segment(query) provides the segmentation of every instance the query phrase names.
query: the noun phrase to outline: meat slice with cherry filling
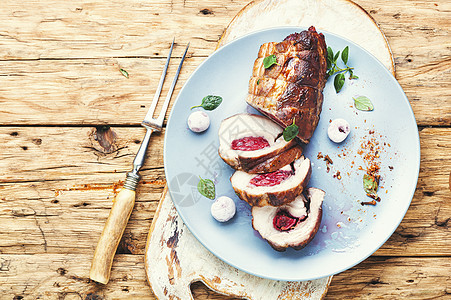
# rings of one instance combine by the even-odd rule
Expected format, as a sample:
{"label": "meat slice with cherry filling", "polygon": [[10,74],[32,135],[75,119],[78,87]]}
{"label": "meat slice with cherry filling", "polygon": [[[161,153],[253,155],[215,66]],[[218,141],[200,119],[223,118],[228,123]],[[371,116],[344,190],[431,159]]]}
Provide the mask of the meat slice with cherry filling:
{"label": "meat slice with cherry filling", "polygon": [[322,217],[322,203],[324,198],[325,192],[316,188],[309,188],[305,191],[306,197],[301,194],[291,203],[277,207],[275,206],[253,207],[252,210],[253,221],[252,219],[253,228],[277,251],[284,251],[289,247],[299,250],[306,246],[315,236],[320,226]]}
{"label": "meat slice with cherry filling", "polygon": [[[228,164],[235,169],[253,173],[261,173],[274,171],[290,163],[302,154],[302,148],[298,147],[295,151],[286,152],[298,144],[293,140],[288,142],[284,140],[282,135],[283,129],[278,125],[267,118],[258,115],[248,114],[237,114],[222,121],[219,130],[219,136],[220,144],[218,152],[221,158]],[[274,157],[277,157],[266,164],[264,163]]]}
{"label": "meat slice with cherry filling", "polygon": [[253,206],[261,206],[270,205],[277,206],[286,204],[295,200],[298,195],[300,195],[310,179],[311,171],[310,159],[302,157],[290,164],[273,172],[261,174],[252,174],[241,171],[236,171],[230,179],[233,188],[238,197]]}

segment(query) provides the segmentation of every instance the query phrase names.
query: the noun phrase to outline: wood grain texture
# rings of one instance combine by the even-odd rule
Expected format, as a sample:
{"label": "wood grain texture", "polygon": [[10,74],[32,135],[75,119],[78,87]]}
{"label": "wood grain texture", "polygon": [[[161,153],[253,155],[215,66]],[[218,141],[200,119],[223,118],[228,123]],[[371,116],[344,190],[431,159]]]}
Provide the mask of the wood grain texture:
{"label": "wood grain texture", "polygon": [[[156,299],[146,282],[146,278],[142,255],[117,255],[114,262],[109,285],[101,285],[89,280],[89,269],[92,253],[85,254],[44,254],[26,255],[0,254],[0,294],[21,299]],[[451,291],[449,285],[451,266],[448,258],[423,258],[419,257],[399,258],[371,257],[356,267],[335,276],[325,299],[395,299],[407,297],[411,299],[448,299]],[[198,283],[193,285],[194,299],[232,299],[213,292],[202,284]]]}
{"label": "wood grain texture", "polygon": [[[4,0],[0,13],[0,140],[0,295],[13,299],[155,299],[147,284],[143,261],[146,237],[165,182],[162,158],[162,135],[153,138],[134,210],[115,259],[110,283],[104,287],[88,281],[90,260],[117,188],[121,186],[145,131],[138,126],[149,105],[171,41],[175,35],[178,45],[173,54],[180,55],[187,41],[191,42],[189,57],[184,65],[175,95],[191,73],[213,51],[226,26],[247,1],[215,0],[190,1],[172,0],[144,1],[18,1]],[[451,4],[447,1],[397,0],[356,0],[377,22],[387,37],[395,58],[397,78],[409,99],[421,130],[421,167],[419,180],[412,204],[403,221],[392,237],[371,257],[354,268],[335,276],[326,299],[425,298],[448,299],[450,292],[450,250],[449,217],[451,213],[450,168],[451,105],[450,98],[451,68],[449,31]],[[201,284],[194,284],[192,288],[195,299],[230,299],[213,292]],[[102,125],[115,125],[116,141],[111,143],[109,134],[94,135],[96,125],[102,133]],[[118,68],[124,68],[131,74],[128,80],[119,73]],[[174,74],[176,62],[175,58],[168,75]]]}
{"label": "wood grain texture", "polygon": [[[164,62],[161,58],[166,55],[173,37],[181,44],[191,43],[188,55],[194,57],[188,59],[183,68],[180,83],[186,79],[205,57],[213,52],[225,27],[245,3],[230,1],[226,3],[216,0],[201,1],[172,1],[166,0],[152,4],[138,1],[81,2],[53,1],[50,10],[44,2],[30,0],[19,5],[10,0],[6,2],[0,14],[3,24],[0,34],[0,77],[3,83],[0,87],[0,124],[139,124],[141,119],[137,113],[144,114],[146,110],[140,105],[148,105],[155,89]],[[397,78],[409,98],[418,122],[420,126],[451,124],[451,103],[443,100],[451,97],[449,89],[440,89],[451,84],[449,49],[451,45],[448,38],[450,27],[448,13],[451,8],[446,1],[436,5],[426,1],[401,0],[387,5],[386,0],[368,1],[355,1],[369,12],[387,36],[395,59]],[[125,68],[131,75],[127,81],[118,71],[119,67]],[[181,55],[181,47],[173,53]]]}
{"label": "wood grain texture", "polygon": [[174,36],[179,41],[191,41],[196,53],[203,56],[209,55],[214,48],[225,26],[245,3],[241,1],[229,1],[225,3],[220,1],[197,1],[193,0],[177,1],[166,0],[150,1],[135,0],[124,2],[119,0],[101,1],[90,0],[69,2],[62,0],[52,1],[50,6],[46,1],[28,0],[19,3],[13,0],[6,0],[0,13],[0,17],[4,22],[0,34],[0,58],[4,60],[19,59],[44,59],[108,57],[147,57],[164,56],[165,45],[170,44]]}
{"label": "wood grain texture", "polygon": [[90,279],[103,284],[107,284],[110,278],[111,268],[115,254],[126,227],[135,204],[136,192],[137,191],[125,188],[129,184],[128,177],[124,186],[115,197],[108,217],[106,221],[95,250],[92,261],[90,273]]}
{"label": "wood grain texture", "polygon": [[[138,126],[145,116],[155,93],[166,59],[162,58],[100,58],[98,59],[82,59],[19,61],[0,61],[0,78],[2,82],[0,89],[0,120],[2,124],[77,125],[97,125],[101,124],[116,125],[131,125]],[[196,66],[200,64],[203,58],[193,58],[187,57],[179,77],[180,82],[185,82]],[[172,79],[175,74],[180,58],[174,57],[170,62],[167,78]],[[165,97],[169,88],[170,79],[166,81],[161,97]],[[173,55],[182,54],[183,46],[175,46]],[[121,68],[127,71],[129,75],[128,79],[119,72]],[[176,96],[183,84],[178,84],[174,92]],[[169,53],[170,43],[165,46],[164,53]],[[158,107],[159,112],[163,100]],[[28,88],[22,89],[25,84]]]}

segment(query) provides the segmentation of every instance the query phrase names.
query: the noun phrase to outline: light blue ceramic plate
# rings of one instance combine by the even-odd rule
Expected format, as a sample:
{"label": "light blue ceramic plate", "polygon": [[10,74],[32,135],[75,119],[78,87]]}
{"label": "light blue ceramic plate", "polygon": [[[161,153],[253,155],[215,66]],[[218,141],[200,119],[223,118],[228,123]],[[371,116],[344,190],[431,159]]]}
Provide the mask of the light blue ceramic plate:
{"label": "light blue ceramic plate", "polygon": [[[220,259],[241,270],[258,276],[276,280],[310,280],[336,274],[354,266],[375,252],[391,235],[400,223],[409,207],[417,183],[420,159],[419,137],[416,122],[408,100],[398,83],[388,70],[369,53],[350,41],[330,33],[325,33],[326,43],[336,51],[349,46],[349,66],[354,67],[359,79],[351,81],[347,80],[341,92],[336,95],[332,79],[328,81],[324,90],[324,103],[319,124],[310,143],[305,149],[305,155],[312,161],[312,177],[308,185],[322,189],[326,192],[323,208],[323,220],[319,231],[312,242],[299,252],[291,249],[281,253],[274,250],[252,229],[250,207],[235,196],[229,180],[233,170],[221,160],[217,153],[219,142],[217,133],[221,120],[238,113],[255,112],[246,105],[245,100],[253,64],[261,44],[271,41],[281,41],[287,35],[305,28],[285,27],[257,32],[234,41],[215,52],[196,69],[179,93],[170,116],[165,137],[164,156],[165,170],[170,193],[179,214],[189,229],[202,244]],[[365,162],[359,152],[362,143],[366,142],[373,136],[380,146],[381,186],[379,193],[382,199],[376,206],[361,206],[360,201],[369,201],[362,187],[362,178],[365,172],[357,167],[365,167]],[[215,180],[217,196],[226,195],[234,199],[237,207],[236,217],[226,223],[220,223],[214,220],[210,213],[211,200],[200,195],[196,187],[200,176]],[[202,98],[210,94],[223,96],[223,103],[216,110],[207,112],[211,119],[211,126],[205,133],[197,134],[190,131],[186,123],[191,107],[200,103]],[[330,119],[344,118],[351,124],[352,132],[344,142],[338,145],[330,141],[326,135]],[[352,97],[364,95],[371,99],[374,105],[374,111],[364,112],[354,109]],[[317,158],[319,152],[330,157],[334,163],[328,173],[325,161]],[[340,170],[341,180],[333,177]]]}

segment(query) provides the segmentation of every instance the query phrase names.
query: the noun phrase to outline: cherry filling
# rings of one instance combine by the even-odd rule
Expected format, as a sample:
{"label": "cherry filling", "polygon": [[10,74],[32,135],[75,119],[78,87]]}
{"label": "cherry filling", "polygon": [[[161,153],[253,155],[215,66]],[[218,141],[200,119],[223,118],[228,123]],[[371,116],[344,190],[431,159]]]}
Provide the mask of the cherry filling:
{"label": "cherry filling", "polygon": [[280,183],[288,178],[293,175],[293,171],[279,170],[274,172],[258,175],[254,177],[250,180],[250,184],[254,185],[255,186],[274,186],[280,184]]}
{"label": "cherry filling", "polygon": [[308,217],[304,215],[300,217],[296,217],[292,216],[289,212],[283,209],[282,209],[277,212],[277,213],[273,220],[273,225],[276,230],[281,231],[287,231],[291,230],[297,226],[300,222],[304,221],[304,220]]}
{"label": "cherry filling", "polygon": [[255,137],[249,136],[251,137],[244,137],[240,139],[233,140],[232,143],[232,150],[252,151],[262,149],[270,146],[268,141],[263,137],[259,136],[260,137]]}

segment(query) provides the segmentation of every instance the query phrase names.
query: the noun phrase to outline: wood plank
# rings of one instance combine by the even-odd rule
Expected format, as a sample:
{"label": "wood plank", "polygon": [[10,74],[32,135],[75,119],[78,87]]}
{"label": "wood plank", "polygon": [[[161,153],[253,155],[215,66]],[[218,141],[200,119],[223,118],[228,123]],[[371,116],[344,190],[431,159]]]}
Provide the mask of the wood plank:
{"label": "wood plank", "polygon": [[[212,53],[224,28],[243,4],[231,1],[227,3],[211,0],[205,6],[194,1],[176,1],[162,0],[151,5],[133,1],[124,4],[120,1],[100,2],[74,2],[56,1],[50,9],[43,9],[43,2],[33,1],[19,5],[9,0],[0,14],[4,23],[0,36],[0,92],[0,124],[138,124],[150,102],[163,64],[162,58],[166,55],[172,36],[170,32],[184,24],[177,32],[177,41],[183,45],[191,40],[190,56],[195,56],[186,62],[176,94],[187,78],[206,56]],[[396,61],[397,77],[411,103],[419,125],[451,125],[451,103],[442,100],[451,97],[450,91],[441,89],[451,83],[449,72],[451,64],[447,40],[449,20],[446,15],[450,5],[443,4],[436,6],[429,2],[404,0],[388,4],[382,0],[372,1],[356,1],[372,14],[387,36]],[[117,70],[122,67],[130,72],[130,79],[126,80]],[[122,13],[110,15],[115,8]],[[42,57],[50,60],[28,61]],[[99,58],[95,59],[77,59],[73,58]]]}
{"label": "wood plank", "polygon": [[[133,159],[145,130],[141,128],[115,128],[110,134],[115,137],[113,142],[108,143],[106,138],[109,134],[101,134],[93,128],[66,128],[50,127],[38,128],[34,127],[16,128],[1,128],[1,137],[5,141],[0,162],[0,226],[5,229],[0,232],[1,253],[33,253],[46,252],[69,253],[90,251],[94,249],[110,209],[115,194],[122,184],[126,174],[131,168]],[[137,201],[129,225],[124,233],[119,252],[130,253],[143,253],[149,227],[161,193],[166,182],[162,165],[162,134],[153,137],[148,153],[147,161],[141,173],[143,179],[137,190]],[[71,244],[74,240],[80,242],[76,248]],[[59,153],[53,149],[60,149]]]}
{"label": "wood plank", "polygon": [[174,36],[180,42],[190,41],[197,54],[205,56],[210,54],[210,49],[214,49],[225,26],[245,3],[230,1],[226,3],[218,1],[199,2],[192,0],[177,1],[165,0],[146,2],[135,0],[125,2],[117,0],[104,1],[52,1],[52,5],[38,0],[27,0],[20,3],[13,0],[7,0],[2,3],[0,18],[4,21],[0,33],[0,59],[23,59],[70,58],[158,56],[165,55],[165,45],[170,44]]}
{"label": "wood plank", "polygon": [[[87,253],[93,250],[109,212],[115,192],[123,181],[139,145],[134,141],[141,139],[144,132],[142,128],[111,128],[117,138],[109,152],[92,138],[94,128],[24,127],[0,127],[0,137],[3,142],[3,156],[0,162],[0,228],[0,245],[2,253]],[[410,208],[398,229],[376,254],[386,256],[436,256],[451,255],[449,244],[449,217],[451,213],[451,196],[449,192],[449,172],[451,165],[448,155],[451,149],[451,129],[441,128],[424,128],[420,133],[422,151],[421,169],[417,189]],[[166,182],[162,166],[163,150],[163,135],[153,137],[146,165],[142,173],[143,181],[138,190],[137,204],[125,233],[119,252],[143,254],[148,230],[161,193]],[[78,241],[77,247],[73,247],[72,241]]]}
{"label": "wood plank", "polygon": [[403,298],[414,299],[448,299],[451,292],[449,285],[451,267],[450,258],[399,258],[371,257],[355,267],[333,277],[326,299],[399,299]]}
{"label": "wood plank", "polygon": [[[33,124],[46,125],[97,125],[102,124],[117,125],[133,125],[138,126],[144,118],[149,108],[156,90],[166,59],[162,58],[153,59],[135,58],[107,58],[101,59],[26,61],[6,61],[0,62],[0,125],[10,124],[27,125]],[[172,98],[171,107],[182,86],[197,65],[201,62],[203,58],[192,58],[188,57],[185,62]],[[174,57],[171,61],[166,80],[157,111],[158,114],[180,60]],[[181,55],[185,49],[185,44],[174,49],[174,55]],[[120,72],[121,67],[129,73],[129,79],[125,78]],[[169,50],[170,44],[164,45],[166,55]]]}
{"label": "wood plank", "polygon": [[[143,255],[117,255],[114,261],[109,285],[96,284],[88,279],[91,256],[87,254],[48,254],[20,255],[0,254],[0,294],[16,299],[155,299],[146,281]],[[326,299],[394,299],[405,297],[412,299],[445,299],[450,295],[449,283],[451,268],[449,258],[397,258],[371,257],[355,267],[333,277]],[[230,297],[222,296],[211,291],[200,283],[193,284],[194,299],[230,299]]]}
{"label": "wood plank", "polygon": [[[49,60],[27,61],[0,61],[0,125],[60,125],[97,125],[101,124],[138,126],[146,114],[156,89],[165,62],[164,58],[149,59],[141,58],[105,58],[103,59]],[[451,103],[442,100],[451,97],[441,87],[451,84],[448,72],[451,65],[449,59],[429,60],[425,59],[422,65],[410,65],[397,59],[397,76],[409,99],[420,126],[435,125],[451,125]],[[170,108],[181,88],[191,74],[204,58],[191,56],[196,53],[191,50],[182,70]],[[173,78],[179,59],[172,59],[167,81],[162,93],[162,98],[166,95],[170,80]],[[125,78],[119,71],[120,67],[128,71],[129,79]],[[174,50],[180,55],[183,50],[183,45]]]}
{"label": "wood plank", "polygon": [[[91,1],[53,1],[51,6],[36,0],[28,0],[19,4],[12,0],[6,0],[0,13],[3,24],[0,34],[0,59],[71,58],[137,56],[163,56],[162,45],[167,45],[175,34],[178,40],[193,41],[193,48],[198,55],[205,56],[210,54],[210,50],[215,48],[217,42],[225,27],[247,2],[209,0],[201,3],[193,0],[178,1],[162,0],[146,3],[136,0],[125,3],[117,0],[105,2]],[[409,37],[414,31],[416,39],[409,39],[407,44],[402,44],[404,48],[413,51],[429,49],[432,45],[437,46],[447,33],[449,3],[434,4],[427,1],[418,1],[402,0],[391,3],[381,0],[357,0],[356,2],[373,15],[391,41],[391,35]],[[427,45],[416,41],[429,36]],[[433,55],[441,55],[435,51]]]}
{"label": "wood plank", "polygon": [[117,255],[114,261],[109,285],[101,285],[89,280],[89,272],[91,259],[90,255],[66,254],[6,255],[0,254],[1,269],[0,274],[0,294],[4,296],[8,295],[15,299],[117,299],[134,299],[138,298],[153,299],[151,290],[147,284],[144,266],[144,257],[140,255]]}
{"label": "wood plank", "polygon": [[[94,183],[110,184],[124,179],[125,173],[131,170],[134,157],[145,134],[145,129],[141,127],[129,128],[98,126],[100,127],[77,127],[73,128],[63,127],[0,127],[0,138],[3,142],[2,147],[2,157],[0,161],[0,178],[2,183],[29,181],[27,182],[59,181],[60,190],[70,188],[64,181],[70,179],[82,180],[85,176],[92,175],[98,176]],[[164,129],[163,133],[153,133],[150,143],[143,172],[143,177],[149,168],[154,169],[163,168],[163,149]]]}
{"label": "wood plank", "polygon": [[[417,122],[421,126],[429,124],[450,126],[451,122],[451,108],[446,105],[442,107],[442,100],[451,98],[451,92],[441,87],[451,85],[451,77],[449,71],[451,67],[451,58],[447,50],[451,45],[448,38],[451,24],[448,14],[451,8],[451,3],[444,1],[442,3],[418,0],[412,1],[393,1],[389,3],[383,0],[375,1],[355,1],[371,14],[386,35],[394,55],[396,67],[396,77],[411,103]],[[432,110],[430,115],[426,110]],[[426,119],[425,114],[429,115]]]}

